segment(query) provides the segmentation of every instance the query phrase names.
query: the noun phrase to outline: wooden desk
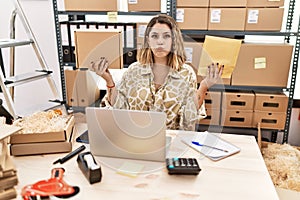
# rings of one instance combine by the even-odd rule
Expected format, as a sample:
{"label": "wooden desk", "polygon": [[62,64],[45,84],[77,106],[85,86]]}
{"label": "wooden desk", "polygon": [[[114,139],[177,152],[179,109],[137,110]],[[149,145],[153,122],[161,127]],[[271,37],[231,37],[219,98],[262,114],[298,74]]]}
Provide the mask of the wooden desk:
{"label": "wooden desk", "polygon": [[[193,156],[197,158],[202,169],[198,176],[169,176],[165,168],[165,163],[138,161],[134,161],[123,159],[96,157],[97,162],[101,165],[103,177],[101,182],[90,185],[87,180],[81,172],[76,162],[77,156],[62,165],[55,165],[55,167],[61,166],[65,168],[64,180],[71,185],[80,187],[80,192],[71,199],[108,199],[112,200],[116,199],[129,200],[137,199],[158,200],[167,200],[171,199],[180,200],[242,200],[279,200],[276,192],[255,139],[253,136],[222,134],[221,137],[241,148],[241,152],[237,154],[216,162],[211,161],[195,151],[188,148],[184,155],[189,156]],[[50,172],[53,167],[52,163],[58,158],[62,157],[67,154],[54,154],[48,155],[17,157],[13,158],[15,164],[18,171],[19,182],[17,189],[19,194],[23,186],[34,183],[37,181],[50,178]],[[116,172],[115,168],[117,168],[125,162],[138,163],[144,165],[144,172],[135,177],[124,176]],[[86,128],[85,124],[77,124],[76,127],[79,134],[83,132]],[[172,146],[171,151],[178,151],[182,147]],[[179,131],[170,131],[171,136],[175,136]],[[80,144],[75,144],[73,149],[77,148]],[[17,199],[21,199],[20,195]]]}

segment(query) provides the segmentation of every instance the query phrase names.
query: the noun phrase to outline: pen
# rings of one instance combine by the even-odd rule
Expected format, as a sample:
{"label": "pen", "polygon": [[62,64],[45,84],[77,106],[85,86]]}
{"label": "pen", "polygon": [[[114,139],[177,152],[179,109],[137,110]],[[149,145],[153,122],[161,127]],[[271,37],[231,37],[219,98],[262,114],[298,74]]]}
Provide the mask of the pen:
{"label": "pen", "polygon": [[53,163],[53,164],[57,164],[58,163],[62,164],[67,161],[73,157],[77,154],[84,150],[85,148],[85,146],[83,145],[81,146],[64,157],[59,159],[54,162]]}
{"label": "pen", "polygon": [[208,147],[214,149],[225,152],[229,152],[227,150],[218,148],[216,147],[203,144],[198,143],[200,142],[192,141],[192,144],[194,144],[198,146]]}

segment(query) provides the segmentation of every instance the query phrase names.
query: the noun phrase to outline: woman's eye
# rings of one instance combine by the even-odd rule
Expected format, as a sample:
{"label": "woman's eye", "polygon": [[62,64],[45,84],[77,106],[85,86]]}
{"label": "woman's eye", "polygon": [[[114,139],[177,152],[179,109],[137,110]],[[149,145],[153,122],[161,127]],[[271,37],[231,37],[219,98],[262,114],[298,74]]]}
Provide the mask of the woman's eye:
{"label": "woman's eye", "polygon": [[171,38],[171,35],[167,34],[163,36],[165,37],[163,38],[167,39]]}
{"label": "woman's eye", "polygon": [[158,35],[153,34],[152,36],[151,34],[151,38],[156,39],[158,38]]}

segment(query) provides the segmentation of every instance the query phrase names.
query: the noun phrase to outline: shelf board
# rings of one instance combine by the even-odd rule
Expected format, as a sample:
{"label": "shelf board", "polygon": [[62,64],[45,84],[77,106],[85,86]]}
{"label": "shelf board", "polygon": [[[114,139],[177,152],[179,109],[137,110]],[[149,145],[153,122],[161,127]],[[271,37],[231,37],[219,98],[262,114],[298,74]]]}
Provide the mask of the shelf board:
{"label": "shelf board", "polygon": [[213,30],[182,30],[182,33],[188,35],[198,35],[196,36],[203,35],[213,35],[232,36],[238,36],[253,35],[257,35],[264,36],[262,35],[271,36],[297,36],[298,33],[296,32],[292,32],[286,31],[288,32],[278,31],[239,31]]}
{"label": "shelf board", "polygon": [[[61,15],[107,15],[108,11],[58,11],[58,14]],[[117,15],[137,15],[150,16],[154,15],[161,14],[161,12],[129,12],[115,11],[119,14]]]}

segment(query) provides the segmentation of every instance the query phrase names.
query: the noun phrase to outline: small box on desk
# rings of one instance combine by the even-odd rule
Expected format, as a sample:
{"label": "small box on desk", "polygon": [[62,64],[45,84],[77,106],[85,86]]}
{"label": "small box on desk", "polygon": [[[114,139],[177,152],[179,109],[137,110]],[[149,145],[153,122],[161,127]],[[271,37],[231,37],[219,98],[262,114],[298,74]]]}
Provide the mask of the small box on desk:
{"label": "small box on desk", "polygon": [[221,124],[222,126],[235,127],[252,127],[252,123],[253,111],[251,110],[228,110],[222,109]]}
{"label": "small box on desk", "polygon": [[14,156],[30,155],[43,154],[58,153],[65,152],[69,152],[72,150],[73,130],[74,125],[75,121],[74,116],[70,116],[69,120],[66,123],[64,130],[55,132],[33,133],[26,133],[20,134],[16,133],[10,137],[10,154]]}
{"label": "small box on desk", "polygon": [[68,11],[118,11],[118,1],[116,0],[64,0],[65,10]]}
{"label": "small box on desk", "polygon": [[272,112],[286,112],[288,104],[288,97],[284,94],[271,94],[259,93],[255,93],[255,101],[254,110]]}

